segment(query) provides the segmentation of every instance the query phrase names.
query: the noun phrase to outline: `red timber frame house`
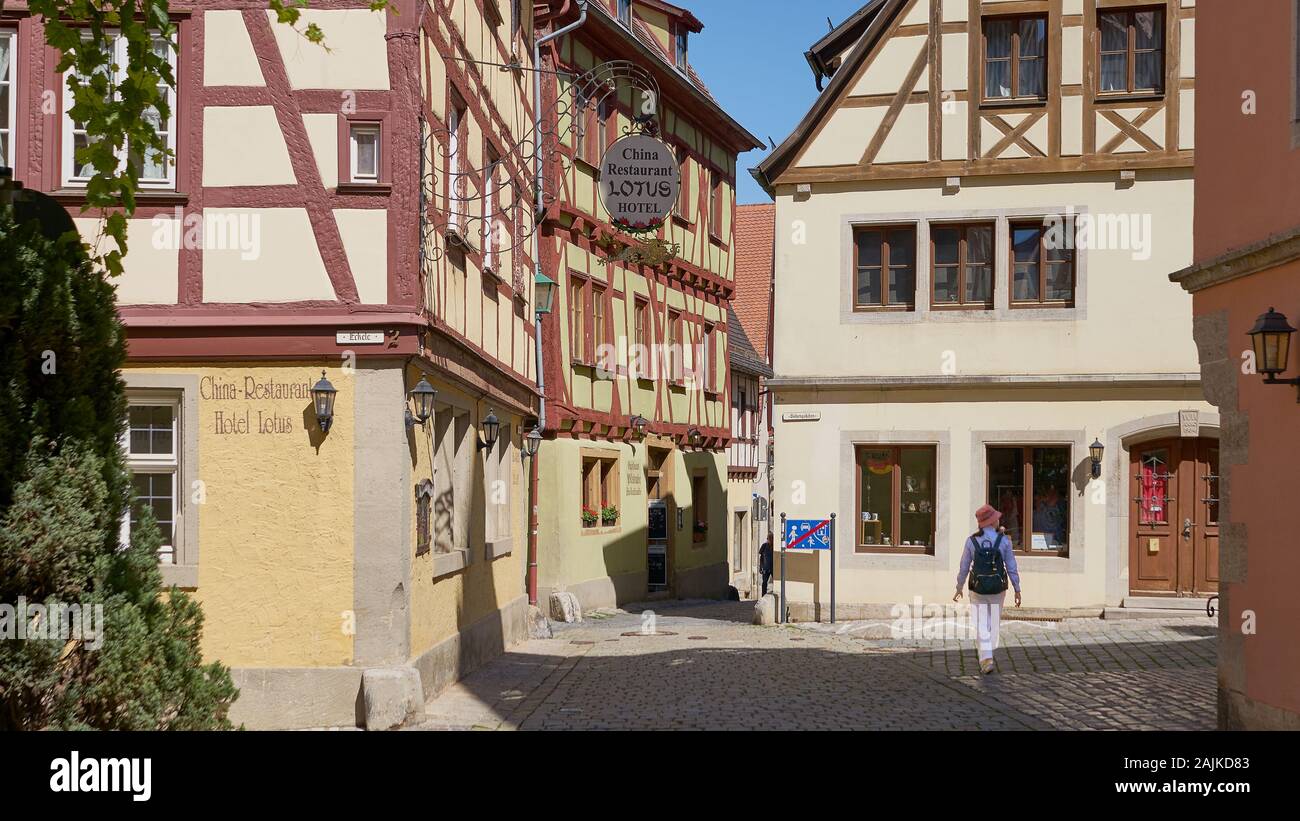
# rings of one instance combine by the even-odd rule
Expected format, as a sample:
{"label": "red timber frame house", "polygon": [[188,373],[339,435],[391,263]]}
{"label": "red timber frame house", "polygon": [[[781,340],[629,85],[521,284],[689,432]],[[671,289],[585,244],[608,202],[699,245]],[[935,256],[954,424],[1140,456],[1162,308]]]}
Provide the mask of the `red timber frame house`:
{"label": "red timber frame house", "polygon": [[[591,0],[538,6],[543,115],[547,140],[540,250],[541,270],[559,285],[555,311],[542,324],[547,422],[540,464],[544,493],[540,509],[539,590],[573,592],[585,607],[607,606],[656,595],[723,595],[727,582],[725,504],[730,425],[727,309],[734,290],[733,236],[736,156],[762,144],[720,108],[691,66],[686,49],[703,25],[686,9],[657,0]],[[653,235],[631,235],[613,226],[598,193],[601,154],[620,137],[641,130],[658,137],[677,155],[682,189],[671,218]],[[596,90],[580,81],[615,65],[631,65],[641,81],[615,78]],[[659,98],[646,119],[643,89],[657,86]],[[547,42],[544,34],[582,23]]]}
{"label": "red timber frame house", "polygon": [[[130,350],[124,375],[130,407],[123,440],[140,501],[151,505],[164,530],[163,580],[194,592],[205,608],[204,654],[230,666],[242,691],[231,718],[252,727],[370,725],[390,719],[357,712],[379,688],[414,712],[426,698],[526,634],[523,543],[527,488],[520,448],[538,413],[530,244],[532,164],[518,149],[532,129],[532,7],[503,0],[395,0],[389,12],[371,12],[367,0],[313,0],[296,30],[248,0],[171,0],[178,31],[168,132],[175,158],[148,169],[129,228],[130,248],[116,291]],[[55,196],[93,239],[98,215],[80,214],[88,172],[76,161],[77,125],[65,113],[66,86],[39,20],[19,1],[0,11],[0,35],[10,47],[13,129],[4,135],[19,183]],[[311,391],[324,378],[336,391],[330,420],[315,413]],[[318,24],[327,49],[308,42],[300,31]],[[422,384],[437,395],[417,404],[409,393]]]}

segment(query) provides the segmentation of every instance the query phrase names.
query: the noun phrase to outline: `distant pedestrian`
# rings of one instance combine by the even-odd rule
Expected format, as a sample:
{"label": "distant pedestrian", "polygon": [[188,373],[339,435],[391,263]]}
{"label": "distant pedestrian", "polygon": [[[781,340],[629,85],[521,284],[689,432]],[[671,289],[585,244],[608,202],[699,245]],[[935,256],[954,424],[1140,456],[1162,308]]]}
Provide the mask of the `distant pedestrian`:
{"label": "distant pedestrian", "polygon": [[994,654],[999,642],[1000,616],[1009,580],[1015,591],[1015,607],[1021,607],[1021,586],[1012,543],[1000,525],[1001,513],[989,505],[983,505],[975,513],[979,529],[966,540],[958,574],[954,602],[960,600],[969,575],[972,610],[977,629],[977,642],[981,673],[988,674],[994,670]]}
{"label": "distant pedestrian", "polygon": [[762,581],[762,595],[766,595],[769,583],[773,574],[773,553],[770,539],[766,539],[760,548],[759,553],[759,570]]}

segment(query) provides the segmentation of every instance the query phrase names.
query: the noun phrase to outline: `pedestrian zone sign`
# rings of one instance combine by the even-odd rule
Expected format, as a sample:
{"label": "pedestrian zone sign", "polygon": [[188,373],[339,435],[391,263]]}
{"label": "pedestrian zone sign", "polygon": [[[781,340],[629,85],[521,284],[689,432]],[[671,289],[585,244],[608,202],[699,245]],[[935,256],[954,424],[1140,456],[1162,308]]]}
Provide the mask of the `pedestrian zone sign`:
{"label": "pedestrian zone sign", "polygon": [[831,546],[831,520],[792,520],[786,520],[784,539],[785,549],[790,550],[798,549],[803,550],[829,550]]}

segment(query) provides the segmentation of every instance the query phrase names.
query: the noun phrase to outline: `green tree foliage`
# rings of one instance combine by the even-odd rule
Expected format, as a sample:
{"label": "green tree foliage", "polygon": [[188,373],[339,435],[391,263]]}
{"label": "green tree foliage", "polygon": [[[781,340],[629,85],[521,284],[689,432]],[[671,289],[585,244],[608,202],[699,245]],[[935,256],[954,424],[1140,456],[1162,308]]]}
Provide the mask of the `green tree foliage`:
{"label": "green tree foliage", "polygon": [[[21,599],[29,605],[77,604],[92,628],[94,607],[103,608],[99,636],[0,641],[0,728],[228,729],[228,709],[237,694],[226,667],[201,662],[202,613],[197,602],[178,590],[163,591],[156,558],[161,537],[147,510],[142,511],[128,547],[120,547],[120,524],[130,502],[130,486],[119,443],[125,411],[124,387],[118,374],[126,356],[123,328],[116,316],[112,284],[89,261],[75,236],[52,241],[42,236],[36,222],[17,227],[8,208],[0,211],[0,499],[0,603],[16,607]],[[41,616],[23,620],[28,636],[41,630]],[[15,613],[0,630],[14,631]]]}

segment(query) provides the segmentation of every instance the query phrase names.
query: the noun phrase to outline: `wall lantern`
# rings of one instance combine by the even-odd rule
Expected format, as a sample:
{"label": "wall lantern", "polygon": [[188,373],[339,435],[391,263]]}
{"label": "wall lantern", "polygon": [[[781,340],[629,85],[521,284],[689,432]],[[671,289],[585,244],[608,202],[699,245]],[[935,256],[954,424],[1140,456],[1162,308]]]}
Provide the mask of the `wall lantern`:
{"label": "wall lantern", "polygon": [[535,275],[535,313],[540,314],[549,314],[552,310],[557,283],[539,270]]}
{"label": "wall lantern", "polygon": [[691,427],[688,432],[688,438],[691,444],[698,446],[702,440],[702,433],[697,427]]}
{"label": "wall lantern", "polygon": [[536,456],[539,450],[543,438],[539,428],[534,428],[524,440],[524,453],[527,458],[532,458]]}
{"label": "wall lantern", "polygon": [[323,433],[328,433],[334,416],[334,407],[337,391],[327,378],[323,369],[321,378],[311,389],[312,398],[318,424]]}
{"label": "wall lantern", "polygon": [[648,420],[643,416],[639,414],[634,414],[629,421],[629,426],[638,438],[644,438],[648,424]]}
{"label": "wall lantern", "polygon": [[479,442],[478,446],[480,450],[486,449],[489,450],[494,447],[498,439],[500,428],[500,422],[493,411],[489,408],[489,413],[487,417],[483,419],[481,424],[483,431],[483,440]]}
{"label": "wall lantern", "polygon": [[409,392],[408,396],[413,403],[415,408],[414,413],[408,405],[405,415],[406,424],[409,429],[417,425],[423,426],[433,414],[434,402],[437,392],[428,382],[426,378],[422,377],[415,387]]}
{"label": "wall lantern", "polygon": [[1255,325],[1248,333],[1252,339],[1256,371],[1265,375],[1265,384],[1297,385],[1297,401],[1300,402],[1300,378],[1292,379],[1278,379],[1276,375],[1286,371],[1288,362],[1290,338],[1296,329],[1290,326],[1285,316],[1271,307],[1267,312],[1259,316]]}
{"label": "wall lantern", "polygon": [[1101,467],[1104,450],[1104,446],[1099,439],[1095,439],[1093,444],[1089,447],[1089,451],[1091,459],[1091,471],[1093,479],[1101,477]]}

